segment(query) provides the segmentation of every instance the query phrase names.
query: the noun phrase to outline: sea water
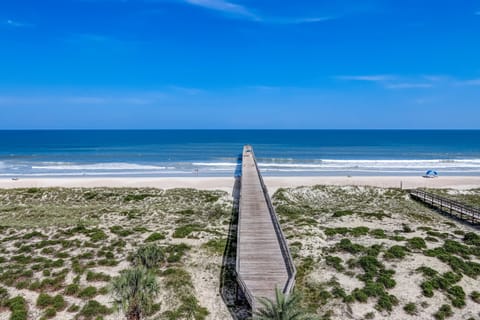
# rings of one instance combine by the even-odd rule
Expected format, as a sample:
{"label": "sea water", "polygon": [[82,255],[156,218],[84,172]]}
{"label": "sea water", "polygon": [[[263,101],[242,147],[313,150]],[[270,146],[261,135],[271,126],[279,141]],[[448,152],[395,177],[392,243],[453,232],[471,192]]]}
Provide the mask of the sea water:
{"label": "sea water", "polygon": [[428,170],[436,170],[439,175],[480,175],[480,131],[476,130],[91,130],[87,131],[57,130],[53,131],[0,131],[0,177],[15,177],[142,176],[231,176],[238,172],[240,155],[244,144],[252,144],[261,170],[264,175],[290,176],[323,175],[422,175]]}

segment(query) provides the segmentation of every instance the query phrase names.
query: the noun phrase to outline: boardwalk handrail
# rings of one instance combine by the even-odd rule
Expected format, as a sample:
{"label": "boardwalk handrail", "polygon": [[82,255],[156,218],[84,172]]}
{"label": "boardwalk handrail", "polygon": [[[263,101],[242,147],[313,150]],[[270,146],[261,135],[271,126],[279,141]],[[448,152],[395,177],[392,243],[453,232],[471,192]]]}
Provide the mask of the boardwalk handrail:
{"label": "boardwalk handrail", "polygon": [[480,220],[480,209],[472,206],[467,205],[458,201],[446,198],[423,190],[417,189],[412,189],[408,191],[410,195],[428,204],[440,206],[442,208],[447,208],[451,210],[455,211],[463,215],[467,215],[473,219],[471,220]]}
{"label": "boardwalk handrail", "polygon": [[276,213],[271,201],[267,188],[265,184],[262,176],[260,173],[257,162],[252,149],[251,151],[256,169],[259,176],[261,185],[264,195],[269,211],[276,233],[285,262],[287,267],[288,279],[286,284],[282,291],[285,294],[290,294],[295,284],[296,268],[293,261],[287,242],[282,230]]}

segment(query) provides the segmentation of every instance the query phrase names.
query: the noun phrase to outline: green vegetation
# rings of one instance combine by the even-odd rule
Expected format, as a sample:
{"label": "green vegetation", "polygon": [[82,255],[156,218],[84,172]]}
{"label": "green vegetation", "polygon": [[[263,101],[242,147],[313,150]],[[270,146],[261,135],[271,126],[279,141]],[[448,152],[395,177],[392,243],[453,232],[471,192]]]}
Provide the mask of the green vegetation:
{"label": "green vegetation", "polygon": [[407,253],[405,248],[406,247],[395,245],[391,247],[385,252],[384,257],[386,259],[401,259],[405,257]]}
{"label": "green vegetation", "polygon": [[417,313],[417,307],[415,303],[411,302],[409,303],[407,303],[403,308],[403,309],[407,314],[412,315],[416,315]]}
{"label": "green vegetation", "polygon": [[105,282],[110,281],[111,277],[108,275],[104,273],[96,273],[92,271],[88,271],[86,277],[86,281],[92,282],[99,281],[103,281]]}
{"label": "green vegetation", "polygon": [[82,319],[86,320],[101,319],[102,316],[108,315],[112,313],[112,310],[96,301],[97,300],[89,300],[82,308],[78,315],[80,315]]}
{"label": "green vegetation", "polygon": [[261,307],[255,312],[254,317],[255,320],[308,320],[319,319],[316,316],[309,314],[301,308],[300,301],[300,296],[296,294],[286,295],[281,292],[277,287],[274,292],[276,292],[275,301],[261,297],[259,300]]}
{"label": "green vegetation", "polygon": [[114,302],[117,308],[123,311],[128,320],[139,320],[142,316],[151,312],[155,299],[159,292],[159,287],[154,274],[144,267],[135,267],[135,268],[122,271],[120,275],[112,280],[111,287],[111,291]]}
{"label": "green vegetation", "polygon": [[25,300],[22,296],[17,296],[15,297],[10,299],[6,302],[6,306],[11,310],[10,320],[27,320],[28,316],[28,313],[27,304]]}
{"label": "green vegetation", "polygon": [[336,256],[326,256],[325,259],[327,265],[331,266],[337,270],[338,271],[344,271],[344,267],[342,266],[342,262],[343,262],[341,258]]}
{"label": "green vegetation", "polygon": [[163,249],[158,246],[154,244],[144,246],[140,247],[131,257],[131,260],[134,266],[142,266],[148,269],[151,269],[160,266],[165,260],[165,253]]}
{"label": "green vegetation", "polygon": [[434,318],[438,320],[442,320],[446,318],[451,317],[453,314],[453,312],[450,306],[445,304],[440,307],[440,309],[434,314]]}
{"label": "green vegetation", "polygon": [[145,242],[152,242],[160,240],[164,240],[166,238],[164,234],[163,233],[155,232],[151,234],[145,239]]}
{"label": "green vegetation", "polygon": [[470,295],[471,299],[475,302],[478,303],[480,303],[480,292],[478,291],[472,291]]}
{"label": "green vegetation", "polygon": [[407,240],[407,247],[414,250],[418,250],[423,249],[427,247],[425,242],[423,238],[418,237],[414,237]]}

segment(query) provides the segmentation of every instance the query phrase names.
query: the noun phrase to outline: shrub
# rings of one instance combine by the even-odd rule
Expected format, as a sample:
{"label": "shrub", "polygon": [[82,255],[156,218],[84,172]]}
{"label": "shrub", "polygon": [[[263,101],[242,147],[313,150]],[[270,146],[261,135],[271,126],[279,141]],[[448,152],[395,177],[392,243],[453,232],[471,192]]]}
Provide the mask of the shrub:
{"label": "shrub", "polygon": [[407,303],[403,308],[403,309],[407,314],[412,315],[416,315],[417,313],[417,308],[415,303],[411,302],[409,303]]}
{"label": "shrub", "polygon": [[0,308],[6,306],[7,302],[9,298],[9,295],[8,290],[2,287],[0,287]]}
{"label": "shrub", "polygon": [[414,237],[407,240],[407,246],[412,249],[417,249],[417,250],[421,249],[426,248],[426,244],[424,239],[419,237]]}
{"label": "shrub", "polygon": [[325,257],[326,264],[333,267],[334,268],[338,271],[344,271],[344,267],[342,266],[342,262],[343,262],[341,258],[336,256],[330,256],[330,255]]}
{"label": "shrub", "polygon": [[359,244],[355,244],[353,243],[348,239],[343,239],[338,243],[336,244],[336,248],[339,250],[345,251],[354,254],[359,253],[365,250],[365,249],[366,248]]}
{"label": "shrub", "polygon": [[388,311],[392,311],[394,306],[398,305],[398,300],[394,295],[390,295],[385,293],[384,294],[380,296],[376,305],[375,306],[376,309],[380,311],[384,310]]}
{"label": "shrub", "polygon": [[83,298],[91,298],[97,295],[97,291],[96,287],[90,286],[87,287],[83,289],[79,292],[78,297]]}
{"label": "shrub", "polygon": [[44,313],[44,317],[47,318],[52,318],[56,316],[56,310],[54,308],[50,307],[51,308],[47,308]]}
{"label": "shrub", "polygon": [[40,308],[44,308],[47,307],[53,303],[53,297],[45,293],[40,293],[36,301],[36,306]]}
{"label": "shrub", "polygon": [[108,237],[103,230],[99,229],[94,229],[94,231],[89,235],[92,242],[96,242],[107,239]]}
{"label": "shrub", "polygon": [[334,218],[345,216],[354,214],[352,210],[338,210],[340,211],[335,211],[333,215],[331,216],[334,217],[336,217]]}
{"label": "shrub", "polygon": [[145,239],[145,242],[151,242],[160,240],[164,240],[166,238],[164,234],[163,233],[155,232],[151,234]]}
{"label": "shrub", "polygon": [[423,266],[416,269],[417,272],[421,272],[424,276],[429,277],[433,277],[437,275],[438,273],[439,272],[431,268],[426,266]]}
{"label": "shrub", "polygon": [[361,236],[363,235],[367,235],[369,231],[369,228],[364,226],[360,226],[351,229],[350,234],[355,237]]}
{"label": "shrub", "polygon": [[361,256],[363,257],[359,258],[357,262],[359,266],[363,269],[367,278],[371,278],[375,276],[376,275],[379,268],[383,268],[383,264],[377,260],[377,258],[373,256]]}
{"label": "shrub", "polygon": [[78,305],[74,304],[72,304],[67,310],[67,312],[74,313],[79,311],[80,309],[80,307]]}
{"label": "shrub", "polygon": [[110,229],[111,232],[121,237],[125,237],[130,235],[135,233],[134,232],[134,231],[122,228],[121,226],[112,226]]}
{"label": "shrub", "polygon": [[27,320],[28,315],[27,304],[24,298],[20,296],[17,296],[7,301],[7,305],[11,311],[10,320]]}
{"label": "shrub", "polygon": [[176,228],[172,236],[174,238],[185,238],[189,236],[192,232],[199,231],[201,230],[201,227],[198,225],[194,224],[190,224],[188,225],[180,226]]}
{"label": "shrub", "polygon": [[93,319],[98,318],[105,315],[111,314],[113,312],[110,309],[96,301],[97,300],[89,300],[83,307],[79,313],[85,320],[89,320]]}
{"label": "shrub", "polygon": [[440,320],[442,320],[448,317],[451,317],[453,314],[452,310],[450,306],[446,304],[445,304],[440,307],[440,308],[434,315],[435,319]]}
{"label": "shrub", "polygon": [[153,244],[151,244],[139,248],[131,257],[133,265],[138,266],[143,266],[149,269],[159,266],[163,262],[165,261],[165,254],[163,249]]}
{"label": "shrub", "polygon": [[480,292],[476,291],[472,291],[470,295],[471,298],[474,302],[479,303],[480,303]]}
{"label": "shrub", "polygon": [[65,294],[67,295],[74,296],[78,294],[80,290],[80,286],[78,284],[74,283],[67,285],[64,291]]}
{"label": "shrub", "polygon": [[392,270],[382,270],[378,276],[377,278],[377,282],[383,284],[383,285],[386,289],[390,289],[396,286],[396,282],[392,277],[392,276],[394,273],[394,271]]}
{"label": "shrub", "polygon": [[480,246],[480,235],[477,234],[473,232],[469,232],[464,235],[463,242],[464,242],[469,245]]}
{"label": "shrub", "polygon": [[402,246],[395,245],[391,247],[385,252],[384,257],[387,259],[400,259],[405,257],[406,256],[406,252],[404,247]]}
{"label": "shrub", "polygon": [[422,292],[424,296],[429,297],[433,297],[434,295],[434,289],[435,289],[433,285],[432,281],[424,281],[421,285]]}
{"label": "shrub", "polygon": [[464,306],[465,306],[465,298],[466,294],[461,286],[456,285],[451,287],[447,290],[448,296],[452,302],[452,305],[455,307],[460,308]]}
{"label": "shrub", "polygon": [[96,273],[92,271],[88,271],[86,277],[86,281],[110,281],[111,277],[107,274],[100,272],[101,273]]}
{"label": "shrub", "polygon": [[382,229],[374,229],[370,231],[370,234],[376,238],[380,239],[384,238],[388,238],[387,237],[384,230]]}
{"label": "shrub", "polygon": [[57,295],[53,297],[53,306],[55,309],[55,310],[59,311],[63,310],[66,306],[66,303],[62,295]]}
{"label": "shrub", "polygon": [[357,288],[352,291],[352,295],[358,302],[362,302],[363,303],[367,302],[368,298],[368,295],[362,290]]}

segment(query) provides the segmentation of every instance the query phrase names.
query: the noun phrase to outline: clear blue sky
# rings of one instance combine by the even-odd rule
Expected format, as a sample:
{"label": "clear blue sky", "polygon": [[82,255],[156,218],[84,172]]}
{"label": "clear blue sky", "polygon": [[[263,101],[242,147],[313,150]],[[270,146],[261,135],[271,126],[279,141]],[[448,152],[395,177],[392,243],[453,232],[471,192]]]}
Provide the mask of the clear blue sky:
{"label": "clear blue sky", "polygon": [[43,128],[442,128],[480,128],[480,0],[343,0],[335,1],[231,0],[5,0],[0,2],[0,129]]}

